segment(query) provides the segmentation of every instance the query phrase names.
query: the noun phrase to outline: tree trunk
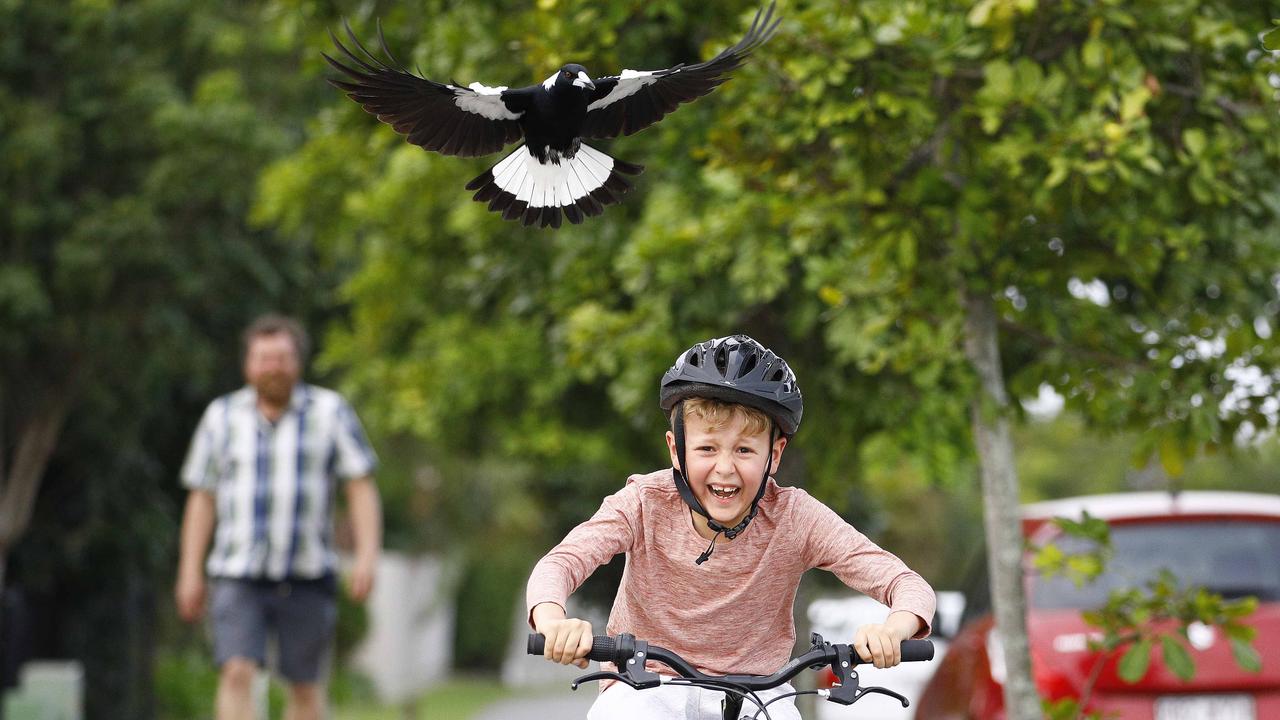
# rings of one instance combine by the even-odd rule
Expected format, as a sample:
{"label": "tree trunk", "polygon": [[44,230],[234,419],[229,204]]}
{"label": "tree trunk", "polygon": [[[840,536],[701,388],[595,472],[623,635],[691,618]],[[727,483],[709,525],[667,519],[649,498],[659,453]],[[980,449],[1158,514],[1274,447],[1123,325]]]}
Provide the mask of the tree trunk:
{"label": "tree trunk", "polygon": [[[31,412],[25,423],[18,430],[17,446],[10,467],[0,466],[0,548],[7,555],[27,529],[44,472],[70,408],[73,394],[72,382],[68,381],[64,385],[49,392]],[[4,590],[3,575],[0,575],[0,595]]]}
{"label": "tree trunk", "polygon": [[1020,524],[1018,485],[1007,413],[1009,402],[1004,383],[998,345],[996,312],[990,296],[970,290],[965,293],[966,319],[966,355],[978,375],[981,387],[972,404],[972,422],[974,439],[981,471],[989,573],[996,626],[1001,641],[1006,677],[1002,687],[1009,720],[1039,720],[1042,716],[1040,701],[1032,679],[1026,624],[1026,604],[1022,568],[1023,543]]}

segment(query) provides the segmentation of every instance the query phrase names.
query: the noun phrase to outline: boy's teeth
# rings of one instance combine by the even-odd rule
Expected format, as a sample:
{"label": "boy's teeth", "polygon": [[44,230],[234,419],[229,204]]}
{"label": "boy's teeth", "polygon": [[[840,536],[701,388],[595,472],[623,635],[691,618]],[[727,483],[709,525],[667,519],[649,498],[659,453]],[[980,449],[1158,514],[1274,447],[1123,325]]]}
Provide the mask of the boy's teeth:
{"label": "boy's teeth", "polygon": [[719,497],[726,498],[736,495],[739,489],[737,488],[727,488],[716,486],[709,486],[714,495]]}

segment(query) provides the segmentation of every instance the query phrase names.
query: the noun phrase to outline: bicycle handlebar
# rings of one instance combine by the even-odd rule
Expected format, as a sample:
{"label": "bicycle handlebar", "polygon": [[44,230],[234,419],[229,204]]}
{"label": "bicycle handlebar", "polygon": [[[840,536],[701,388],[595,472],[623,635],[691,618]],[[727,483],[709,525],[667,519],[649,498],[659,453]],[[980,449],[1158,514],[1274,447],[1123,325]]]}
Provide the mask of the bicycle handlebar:
{"label": "bicycle handlebar", "polygon": [[[634,675],[644,673],[643,662],[647,660],[664,664],[686,679],[726,684],[752,691],[766,690],[782,685],[806,669],[816,669],[829,664],[840,675],[863,662],[851,645],[825,643],[818,634],[813,635],[813,647],[807,652],[793,659],[772,675],[737,675],[711,676],[701,673],[675,652],[637,640],[632,636],[625,633],[615,637],[603,635],[594,636],[591,650],[586,657],[591,660],[614,663],[622,672]],[[908,662],[933,660],[935,647],[930,640],[905,640],[901,646],[902,660]],[[543,655],[545,648],[545,636],[539,633],[532,633],[528,635],[527,652],[531,655]]]}

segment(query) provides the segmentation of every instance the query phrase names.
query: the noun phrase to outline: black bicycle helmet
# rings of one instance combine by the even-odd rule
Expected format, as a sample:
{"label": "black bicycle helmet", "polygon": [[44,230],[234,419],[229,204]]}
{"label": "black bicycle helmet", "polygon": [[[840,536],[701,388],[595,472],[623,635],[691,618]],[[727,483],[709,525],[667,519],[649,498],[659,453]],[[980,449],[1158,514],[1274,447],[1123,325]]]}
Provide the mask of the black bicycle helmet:
{"label": "black bicycle helmet", "polygon": [[746,405],[757,409],[772,417],[785,436],[793,436],[799,428],[803,411],[803,400],[795,376],[785,361],[755,340],[745,335],[733,335],[699,343],[677,357],[673,365],[663,376],[660,387],[660,407],[668,415],[677,403],[690,397],[707,397]]}
{"label": "black bicycle helmet", "polygon": [[[672,425],[677,447],[679,467],[673,468],[673,478],[683,500],[691,509],[704,517],[713,531],[732,539],[744,530],[755,516],[767,485],[773,458],[773,446],[778,432],[790,438],[798,429],[803,412],[803,400],[794,375],[785,361],[747,335],[733,335],[699,343],[677,357],[675,363],[664,375],[660,384],[660,406],[666,415],[690,397],[705,397],[744,405],[760,410],[771,418],[769,453],[765,466],[765,474],[746,516],[735,526],[727,527],[714,520],[693,493],[683,473],[686,464],[683,410],[674,414]],[[709,559],[714,550],[716,537],[713,537],[708,547],[695,561],[699,566]]]}

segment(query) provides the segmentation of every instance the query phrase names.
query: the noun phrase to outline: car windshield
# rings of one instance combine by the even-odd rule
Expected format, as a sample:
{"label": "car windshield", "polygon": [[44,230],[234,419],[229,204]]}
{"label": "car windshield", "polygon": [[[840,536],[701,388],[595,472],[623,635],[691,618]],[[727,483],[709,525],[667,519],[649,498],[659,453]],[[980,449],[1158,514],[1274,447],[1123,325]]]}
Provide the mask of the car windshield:
{"label": "car windshield", "polygon": [[[1261,601],[1280,601],[1280,522],[1198,521],[1129,524],[1112,526],[1111,533],[1114,555],[1103,574],[1096,581],[1079,587],[1065,577],[1036,577],[1032,600],[1034,607],[1044,609],[1088,609],[1102,606],[1113,589],[1125,587],[1142,587],[1156,578],[1163,568],[1172,571],[1182,586],[1201,585],[1229,599],[1255,595]],[[1088,549],[1089,542],[1073,537],[1064,537],[1055,542],[1065,553],[1079,553]]]}

